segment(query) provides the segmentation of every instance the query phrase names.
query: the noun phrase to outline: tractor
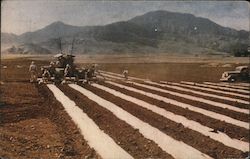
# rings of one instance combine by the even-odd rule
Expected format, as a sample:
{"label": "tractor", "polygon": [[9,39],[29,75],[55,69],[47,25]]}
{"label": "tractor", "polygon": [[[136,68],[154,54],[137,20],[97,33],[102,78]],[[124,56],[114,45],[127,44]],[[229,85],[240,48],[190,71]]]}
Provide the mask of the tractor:
{"label": "tractor", "polygon": [[74,55],[57,54],[57,55],[53,56],[57,58],[56,62],[51,62],[49,66],[42,66],[41,69],[41,75],[40,73],[41,78],[38,78],[39,83],[52,83],[56,84],[63,83],[61,84],[68,83],[83,83],[98,82],[99,79],[97,78],[96,74],[98,73],[96,70],[96,65],[93,65],[89,68],[77,68],[75,64],[74,63]]}
{"label": "tractor", "polygon": [[68,83],[73,83],[71,82],[77,83],[81,82],[84,83],[88,83],[92,81],[97,81],[96,74],[95,76],[96,70],[95,66],[94,64],[91,68],[85,69],[87,68],[77,68],[75,64],[74,63],[74,57],[75,57],[72,53],[74,41],[74,39],[73,38],[71,53],[69,54],[64,54],[62,53],[61,44],[61,39],[60,42],[60,47],[61,53],[55,55],[54,58],[56,58],[56,60],[51,62],[49,66],[42,66],[41,69],[41,76],[38,80],[39,83],[52,83],[56,84],[63,83],[61,84]]}

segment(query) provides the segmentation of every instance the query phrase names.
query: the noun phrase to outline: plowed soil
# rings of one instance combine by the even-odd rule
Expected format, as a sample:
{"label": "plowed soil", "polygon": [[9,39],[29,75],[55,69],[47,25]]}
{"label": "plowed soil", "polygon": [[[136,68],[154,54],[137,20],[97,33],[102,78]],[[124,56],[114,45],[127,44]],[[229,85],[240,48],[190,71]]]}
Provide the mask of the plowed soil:
{"label": "plowed soil", "polygon": [[[89,147],[87,143],[63,108],[55,99],[47,87],[29,83],[29,75],[27,70],[30,60],[18,59],[16,60],[12,60],[2,61],[2,65],[8,66],[6,70],[1,68],[1,73],[0,98],[1,96],[0,105],[0,157],[7,158],[73,158],[77,159],[82,158],[100,158],[93,149]],[[16,65],[24,66],[21,68],[17,68]],[[45,62],[36,62],[40,64]]]}
{"label": "plowed soil", "polygon": [[[233,106],[240,108],[248,109],[249,108],[249,104],[240,103],[231,101],[223,100],[225,99],[220,99],[212,97],[201,95],[199,94],[186,91],[183,91],[171,88],[161,86],[153,85],[155,84],[151,84],[145,83],[148,85],[156,87],[170,91],[177,92],[177,93],[186,94],[196,97],[203,98],[208,100],[212,100],[213,101],[227,104]],[[249,100],[245,99],[246,102]]]}
{"label": "plowed soil", "polygon": [[107,83],[100,83],[103,85],[120,92],[134,97],[142,100],[149,103],[157,106],[166,110],[185,117],[191,120],[197,121],[203,125],[207,126],[214,129],[214,130],[218,130],[225,133],[231,137],[244,140],[249,142],[249,131],[243,128],[238,127],[231,124],[226,123],[203,115],[199,113],[194,112],[187,109],[182,108],[156,99],[130,91],[127,90]]}
{"label": "plowed soil", "polygon": [[181,102],[195,106],[201,108],[208,110],[210,110],[214,112],[222,114],[233,118],[239,120],[243,121],[248,122],[250,118],[249,115],[233,111],[228,109],[223,109],[225,108],[218,107],[204,103],[197,101],[190,100],[183,97],[176,96],[171,94],[157,91],[140,86],[135,85],[133,84],[127,83],[123,83],[124,85],[131,86],[137,89],[138,89],[155,94],[171,99],[180,101]]}
{"label": "plowed soil", "polygon": [[[233,98],[245,100],[249,100],[247,98],[236,96],[227,94],[219,93],[207,90],[201,90],[196,88],[192,88],[192,90],[198,91],[206,93],[208,93],[216,95],[228,97]],[[184,85],[180,86],[187,89],[191,89],[190,88]],[[205,87],[200,87],[203,88]]]}
{"label": "plowed soil", "polygon": [[[51,159],[56,158],[76,159],[89,158],[101,158],[99,154],[92,148],[88,144],[84,137],[66,112],[63,107],[55,98],[50,90],[44,85],[40,85],[29,82],[29,77],[28,68],[31,60],[23,58],[11,59],[1,60],[0,97],[0,158],[33,158],[47,158]],[[117,117],[112,113],[65,84],[57,86],[72,100],[108,135],[122,148],[136,158],[174,158],[164,151],[154,142],[144,137],[139,131]],[[89,85],[81,85],[85,88],[113,103],[136,117],[175,139],[181,141],[210,156],[216,158],[245,158],[247,154],[233,148],[228,147],[210,138],[183,126],[143,108],[131,102],[127,101]],[[157,81],[162,80],[178,81],[183,80],[195,81],[199,82],[206,79],[205,75],[209,72],[218,70],[215,68],[206,68],[201,71],[199,63],[193,64],[186,63],[181,65],[173,63],[169,64],[144,64],[103,64],[101,68],[108,71],[119,72],[128,67],[135,76],[138,72],[140,78],[150,78]],[[223,132],[233,138],[243,140],[249,142],[249,132],[245,129],[203,115],[198,113],[169,104],[143,95],[122,89],[106,83],[100,83],[100,84],[155,105],[174,113],[198,122],[215,130]],[[223,109],[208,105],[163,93],[155,92],[151,90],[128,84],[127,85],[174,99],[216,112],[220,111]],[[223,110],[224,113],[226,115],[242,121],[249,122],[249,116],[229,110]],[[215,76],[210,76],[210,81],[216,81],[221,73],[231,68],[220,68],[217,72],[213,72]],[[48,65],[49,61],[35,61],[39,68],[42,65]],[[183,68],[186,73],[182,74],[179,73]],[[234,104],[237,108],[246,106]],[[157,68],[156,76],[152,68]],[[195,75],[189,74],[195,70]],[[176,71],[171,70],[178,66]],[[166,75],[170,78],[165,79]],[[146,74],[142,71],[145,70]]]}
{"label": "plowed soil", "polygon": [[[72,100],[76,102],[77,106],[78,106],[91,118],[97,123],[100,128],[101,129],[115,140],[115,142],[119,144],[124,150],[128,152],[133,156],[137,158],[172,158],[171,156],[167,154],[158,147],[155,143],[150,140],[146,139],[140,134],[138,130],[134,129],[123,121],[114,116],[112,113],[107,110],[103,108],[93,101],[92,101],[85,96],[78,92],[67,86],[60,86],[60,89]],[[87,89],[88,88],[90,87],[86,85]]]}
{"label": "plowed soil", "polygon": [[96,94],[101,97],[115,104],[133,115],[144,121],[157,128],[168,135],[176,139],[176,140],[180,140],[208,155],[215,158],[223,158],[233,156],[242,157],[246,154],[244,154],[242,152],[229,147],[227,147],[220,143],[210,139],[210,138],[185,127],[181,124],[176,123],[163,117],[141,107],[131,102],[122,99],[104,91],[88,85],[84,86],[84,88],[85,88]]}

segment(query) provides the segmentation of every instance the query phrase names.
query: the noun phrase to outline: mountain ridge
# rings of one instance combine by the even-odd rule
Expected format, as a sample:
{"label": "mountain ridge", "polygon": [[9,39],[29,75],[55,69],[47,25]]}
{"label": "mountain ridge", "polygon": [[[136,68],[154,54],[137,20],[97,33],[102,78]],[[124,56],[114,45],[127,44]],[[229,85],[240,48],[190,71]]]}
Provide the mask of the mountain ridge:
{"label": "mountain ridge", "polygon": [[[57,45],[58,41],[54,39],[62,38],[62,42],[66,49],[72,44],[72,39],[76,39],[75,50],[79,53],[83,53],[92,52],[96,53],[107,52],[116,52],[120,53],[129,52],[174,52],[187,53],[203,51],[208,52],[231,52],[233,46],[237,44],[246,44],[249,39],[249,32],[240,30],[240,31],[227,27],[223,27],[207,18],[197,17],[191,14],[172,12],[160,10],[156,11],[152,11],[142,15],[134,17],[127,21],[122,21],[100,26],[74,26],[58,21],[44,27],[36,31],[24,33],[18,36],[6,36],[0,39],[4,42],[14,42],[19,44],[32,43],[39,45],[53,52],[59,51]],[[48,43],[49,41],[53,44]]]}

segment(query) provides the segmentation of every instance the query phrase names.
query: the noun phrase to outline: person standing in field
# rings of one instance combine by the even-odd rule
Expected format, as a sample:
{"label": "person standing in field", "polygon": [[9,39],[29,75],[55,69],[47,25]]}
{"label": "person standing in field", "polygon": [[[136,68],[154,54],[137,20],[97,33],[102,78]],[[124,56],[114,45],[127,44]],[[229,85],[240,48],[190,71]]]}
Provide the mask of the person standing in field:
{"label": "person standing in field", "polygon": [[29,68],[30,76],[30,82],[36,82],[37,80],[37,66],[36,66],[34,61],[32,61]]}
{"label": "person standing in field", "polygon": [[125,80],[128,80],[128,70],[124,70],[123,73]]}

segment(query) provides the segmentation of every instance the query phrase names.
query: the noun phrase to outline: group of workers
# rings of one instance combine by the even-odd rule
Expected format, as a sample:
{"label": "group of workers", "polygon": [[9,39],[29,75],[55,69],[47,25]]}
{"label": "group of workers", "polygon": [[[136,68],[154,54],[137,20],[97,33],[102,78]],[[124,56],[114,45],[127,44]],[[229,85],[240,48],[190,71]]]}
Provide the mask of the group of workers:
{"label": "group of workers", "polygon": [[[54,61],[56,62],[51,61],[49,66],[45,66],[41,68],[42,74],[41,73],[43,81],[46,82],[52,78],[50,77],[55,77],[56,75],[56,68],[59,68],[63,70],[64,71],[63,75],[64,77],[69,76],[73,76],[75,72],[74,71],[75,67],[73,64],[73,55],[66,55],[66,56],[62,54],[58,54],[54,57],[57,57],[57,61]],[[38,71],[37,67],[34,61],[32,61],[30,67],[29,66],[29,71],[31,76],[30,77],[30,82],[35,82],[37,81]]]}
{"label": "group of workers", "polygon": [[[76,69],[74,65],[66,64],[65,67],[61,67],[60,68],[61,64],[57,62],[59,61],[55,62],[50,62],[50,65],[46,67],[42,67],[41,69],[42,73],[42,80],[46,83],[52,78],[50,77],[55,77],[56,73],[56,68],[62,69],[63,71],[63,77],[65,82],[67,76],[68,77],[77,77],[78,75]],[[30,76],[30,82],[37,82],[38,73],[38,69],[37,66],[34,61],[32,61],[29,68]],[[84,74],[84,79],[89,79],[93,77],[97,71],[96,69],[96,65],[93,64],[89,69],[87,69],[83,68],[82,70]]]}
{"label": "group of workers", "polygon": [[[59,57],[57,61],[55,62],[50,62],[50,65],[46,67],[42,67],[41,69],[42,73],[42,79],[46,84],[53,76],[55,79],[56,73],[56,68],[61,68],[63,71],[63,77],[62,77],[65,82],[67,76],[68,77],[74,77],[78,78],[78,75],[75,66],[74,67],[73,62],[72,58],[71,58],[67,60],[60,57]],[[30,76],[30,82],[37,82],[38,72],[37,66],[36,65],[34,61],[32,61],[29,68]],[[88,80],[95,76],[95,75],[98,71],[96,69],[96,64],[94,64],[88,69],[82,69],[82,70],[84,73],[84,79]],[[125,80],[128,80],[128,70],[124,70],[122,73],[124,77]]]}

